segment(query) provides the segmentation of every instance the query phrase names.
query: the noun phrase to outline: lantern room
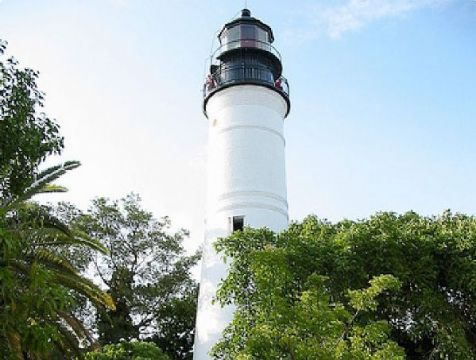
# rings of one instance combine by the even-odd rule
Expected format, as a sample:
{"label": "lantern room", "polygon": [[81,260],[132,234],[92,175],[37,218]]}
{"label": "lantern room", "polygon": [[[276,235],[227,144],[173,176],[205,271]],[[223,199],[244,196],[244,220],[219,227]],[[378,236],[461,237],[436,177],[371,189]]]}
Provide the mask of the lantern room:
{"label": "lantern room", "polygon": [[272,29],[266,24],[251,16],[250,10],[242,9],[241,16],[224,25],[218,36],[219,46],[211,56],[209,72],[206,77],[204,87],[204,102],[203,107],[206,115],[206,103],[213,94],[227,87],[246,84],[264,86],[276,91],[282,95],[290,108],[289,89],[287,81],[282,75],[282,67],[281,56],[272,44],[274,40]]}

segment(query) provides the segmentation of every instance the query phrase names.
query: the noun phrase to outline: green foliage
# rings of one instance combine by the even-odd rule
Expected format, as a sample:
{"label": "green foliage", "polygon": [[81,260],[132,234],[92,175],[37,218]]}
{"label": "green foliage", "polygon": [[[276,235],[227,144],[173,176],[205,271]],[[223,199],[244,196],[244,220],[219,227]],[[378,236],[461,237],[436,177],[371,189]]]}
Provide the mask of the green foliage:
{"label": "green foliage", "polygon": [[[105,293],[89,280],[83,277],[61,252],[66,247],[87,247],[92,250],[107,252],[101,244],[85,235],[70,229],[50,213],[48,208],[28,201],[28,196],[20,194],[2,202],[7,205],[0,206],[0,280],[0,317],[1,321],[0,332],[0,350],[5,354],[27,353],[29,357],[40,358],[49,358],[50,351],[56,348],[69,355],[78,354],[80,341],[91,340],[86,329],[73,315],[74,305],[73,293],[80,294],[90,300],[97,306],[115,308],[111,296]],[[24,192],[32,196],[41,191],[43,185],[37,187],[31,183]]]}
{"label": "green foliage", "polygon": [[198,287],[194,286],[183,289],[181,295],[172,299],[156,310],[155,319],[157,328],[156,333],[151,339],[162,349],[174,359],[192,359],[192,350],[194,338],[195,318],[197,310]]}
{"label": "green foliage", "polygon": [[85,360],[170,360],[170,358],[161,351],[154,343],[148,342],[142,342],[137,341],[133,342],[124,342],[104,346],[103,349],[86,354]]}
{"label": "green foliage", "polygon": [[43,94],[38,90],[36,82],[38,74],[35,70],[18,68],[18,63],[12,58],[4,59],[5,43],[0,40],[0,137],[1,141],[0,152],[0,196],[4,199],[11,195],[17,195],[23,192],[26,187],[33,182],[33,179],[37,172],[38,165],[49,155],[59,153],[63,147],[63,139],[59,134],[59,126],[39,110],[43,107]]}
{"label": "green foliage", "polygon": [[69,220],[72,226],[99,240],[108,251],[107,256],[89,252],[78,257],[82,260],[87,259],[95,270],[95,276],[100,279],[114,300],[116,307],[116,311],[98,311],[96,323],[100,344],[117,343],[121,341],[143,338],[156,343],[174,359],[191,359],[197,294],[197,286],[190,276],[190,268],[196,264],[198,255],[187,256],[182,244],[187,232],[183,230],[171,232],[169,218],[155,219],[152,214],[141,207],[140,199],[137,195],[131,194],[117,202],[102,198],[94,200],[88,212],[81,214],[74,210],[77,215],[71,217],[67,214],[73,209],[65,205],[58,210]]}
{"label": "green foliage", "polygon": [[399,359],[405,356],[409,359],[476,359],[476,254],[476,218],[447,212],[437,217],[423,217],[411,212],[403,215],[381,213],[361,222],[344,221],[334,224],[310,216],[301,223],[292,224],[288,230],[278,235],[266,230],[247,230],[218,241],[217,247],[231,261],[229,276],[222,283],[217,295],[220,303],[235,303],[237,310],[233,321],[214,351],[216,359]]}
{"label": "green foliage", "polygon": [[377,296],[381,294],[385,290],[397,290],[401,287],[401,283],[394,277],[390,275],[381,275],[370,280],[370,285],[367,289],[361,290],[349,290],[349,303],[355,310],[360,311],[375,311],[378,305]]}
{"label": "green foliage", "polygon": [[38,167],[47,155],[57,153],[61,150],[64,141],[58,134],[58,125],[36,110],[42,106],[42,95],[36,87],[37,72],[27,69],[19,69],[13,59],[2,60],[4,45],[0,45],[0,261],[0,354],[7,359],[49,359],[55,350],[70,358],[79,353],[79,341],[88,340],[89,335],[81,322],[72,315],[74,294],[81,294],[99,306],[114,307],[111,297],[81,275],[62,253],[63,248],[86,246],[97,251],[106,251],[102,245],[85,234],[71,230],[51,213],[48,208],[29,201],[33,196],[42,193],[65,191],[65,189],[51,183],[66,172],[79,166],[79,162],[68,162],[39,172]]}

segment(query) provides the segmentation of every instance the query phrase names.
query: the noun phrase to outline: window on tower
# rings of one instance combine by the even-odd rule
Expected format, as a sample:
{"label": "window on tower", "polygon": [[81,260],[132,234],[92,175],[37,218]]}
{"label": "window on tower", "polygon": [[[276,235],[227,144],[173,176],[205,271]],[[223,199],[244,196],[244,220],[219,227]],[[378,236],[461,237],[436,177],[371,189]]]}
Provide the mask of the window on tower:
{"label": "window on tower", "polygon": [[238,231],[243,231],[244,227],[244,216],[233,216],[232,221],[232,230],[233,232]]}

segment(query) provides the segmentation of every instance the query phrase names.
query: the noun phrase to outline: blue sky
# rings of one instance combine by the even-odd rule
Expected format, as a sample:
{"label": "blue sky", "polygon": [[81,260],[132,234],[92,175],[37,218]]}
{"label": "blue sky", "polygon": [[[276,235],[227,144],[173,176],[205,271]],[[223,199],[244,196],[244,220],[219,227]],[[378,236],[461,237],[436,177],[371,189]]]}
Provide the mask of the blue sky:
{"label": "blue sky", "polygon": [[[366,217],[380,210],[406,211],[411,209],[426,214],[435,214],[447,209],[476,214],[476,0],[375,0],[303,1],[298,2],[249,0],[248,5],[254,15],[272,26],[291,87],[292,114],[286,119],[288,196],[291,218],[298,220],[311,213],[333,220]],[[205,60],[209,54],[215,32],[244,6],[243,1],[61,0],[0,0],[0,38],[9,41],[9,50],[22,64],[40,70],[40,86],[46,93],[46,111],[60,123],[67,143],[62,158],[80,160],[83,166],[63,179],[71,192],[56,198],[73,202],[85,209],[91,198],[101,195],[117,198],[132,190],[141,194],[145,205],[158,216],[170,215],[174,224],[191,229],[190,248],[198,246],[202,239],[205,202],[207,122],[201,111],[201,91]]]}

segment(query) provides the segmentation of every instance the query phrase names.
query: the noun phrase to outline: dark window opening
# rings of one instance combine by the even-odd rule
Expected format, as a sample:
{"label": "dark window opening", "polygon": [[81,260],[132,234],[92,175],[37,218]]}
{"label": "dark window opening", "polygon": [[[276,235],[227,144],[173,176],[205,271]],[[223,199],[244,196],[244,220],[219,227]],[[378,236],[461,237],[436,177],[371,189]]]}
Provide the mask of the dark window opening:
{"label": "dark window opening", "polygon": [[232,219],[233,232],[238,231],[243,231],[244,227],[244,216],[234,216]]}

